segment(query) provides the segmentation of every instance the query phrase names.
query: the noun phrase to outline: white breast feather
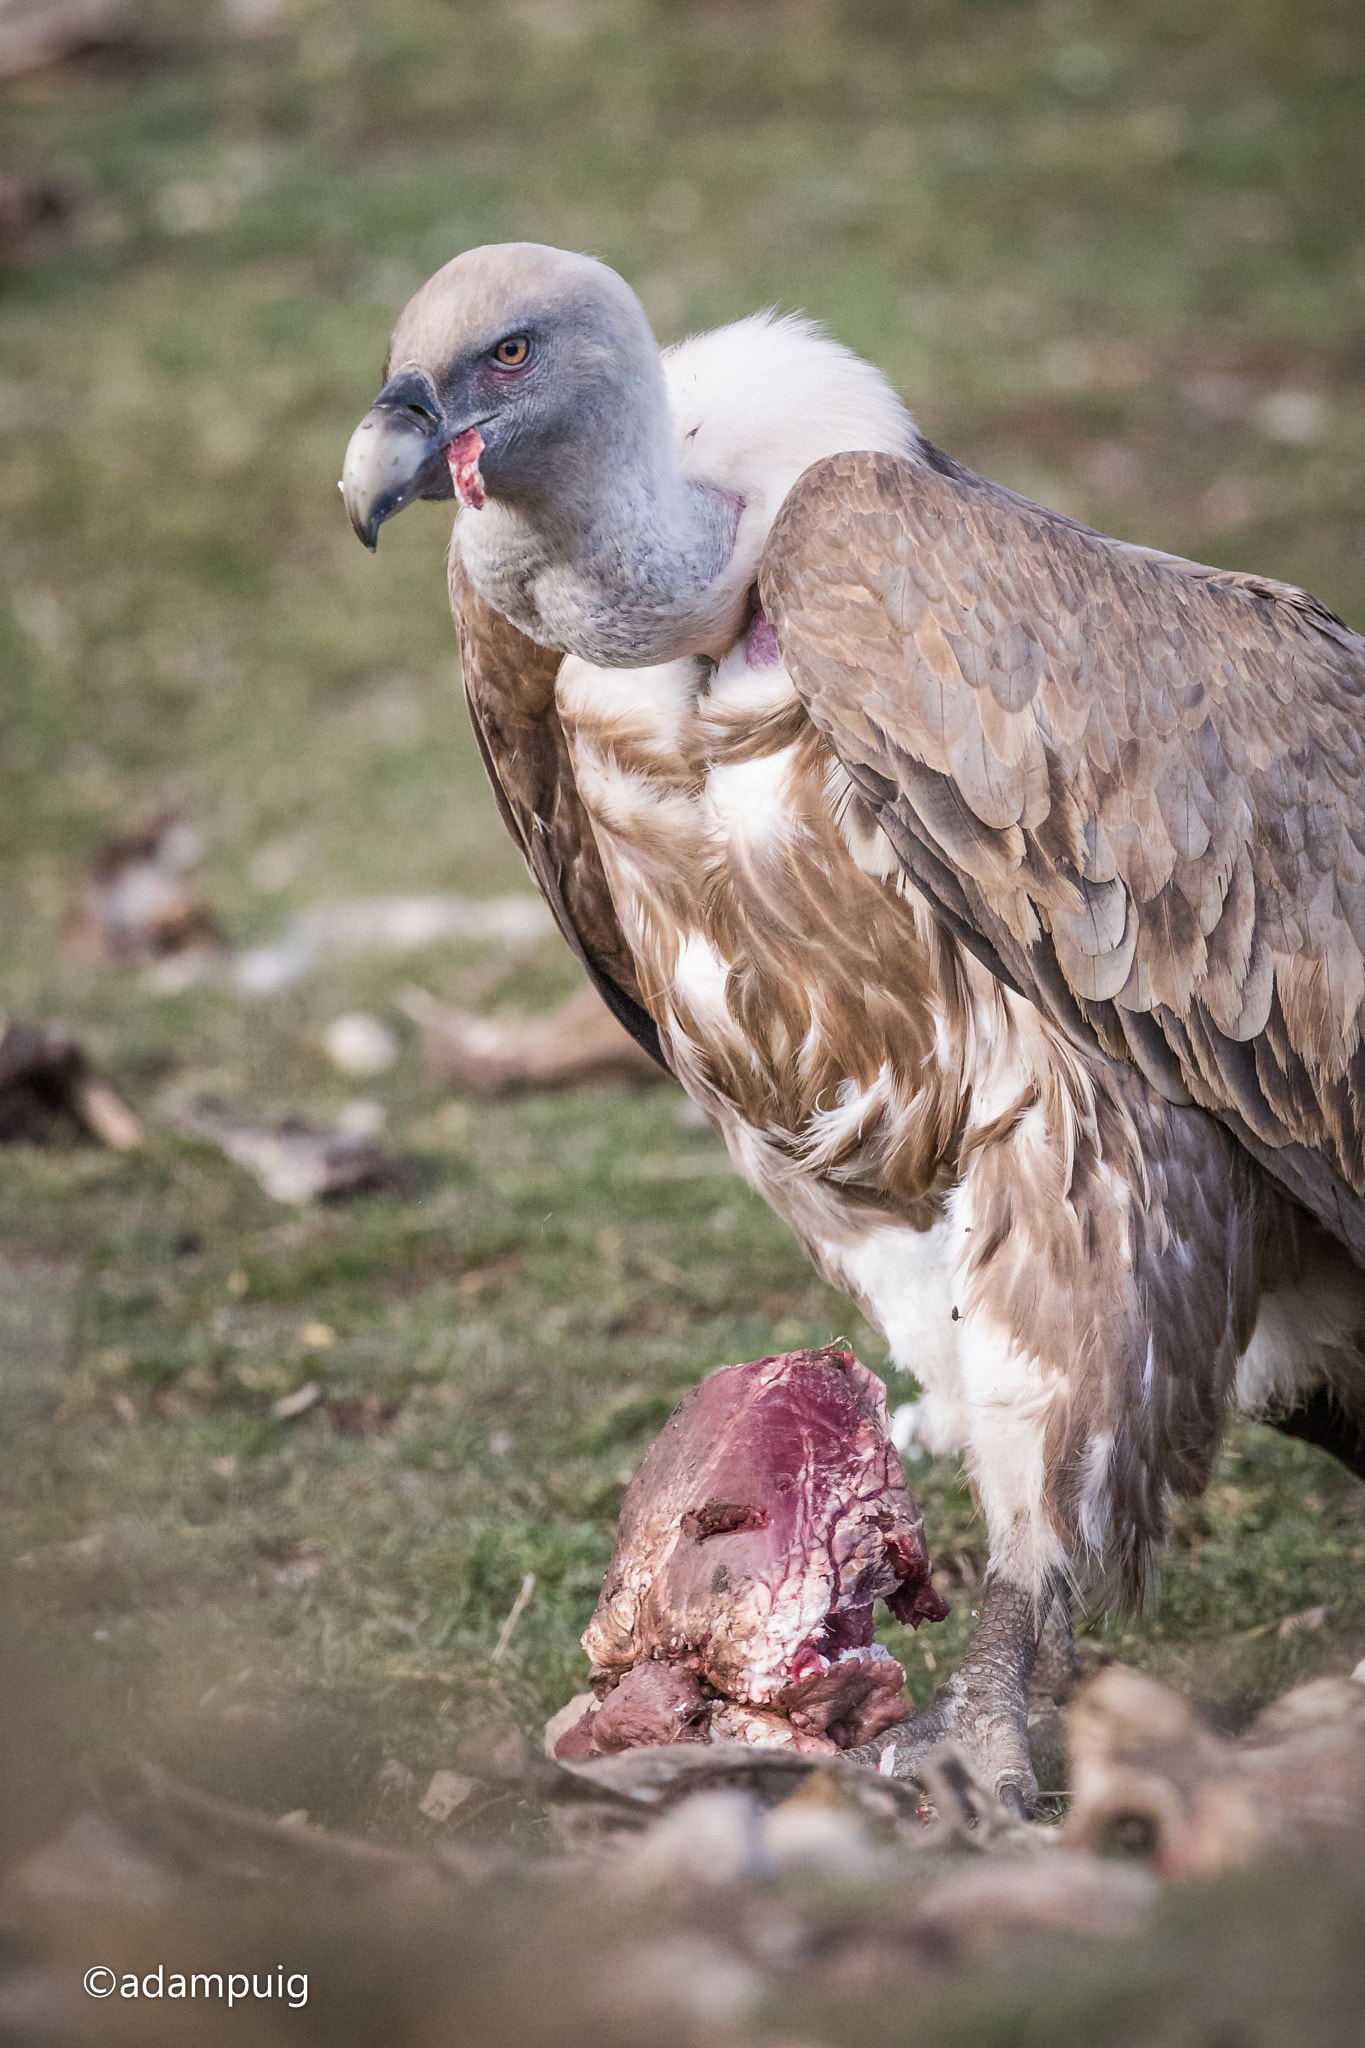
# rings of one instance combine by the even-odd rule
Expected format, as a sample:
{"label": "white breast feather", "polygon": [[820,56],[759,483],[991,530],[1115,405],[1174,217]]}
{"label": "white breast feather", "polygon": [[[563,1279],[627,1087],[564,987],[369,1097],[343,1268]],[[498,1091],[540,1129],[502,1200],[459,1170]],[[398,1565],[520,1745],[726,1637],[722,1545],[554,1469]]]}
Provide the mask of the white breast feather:
{"label": "white breast feather", "polygon": [[[753,581],[764,545],[784,498],[811,464],[837,453],[864,449],[914,458],[922,444],[909,414],[883,375],[803,318],[765,313],[681,343],[663,357],[684,476],[738,495],[743,502],[733,558],[724,579],[740,597]],[[853,1293],[887,1336],[896,1364],[914,1368],[931,1394],[918,1415],[924,1442],[943,1450],[962,1441],[964,1418],[951,1299],[955,1226],[945,1221],[926,1231],[843,1216],[833,1191],[805,1175],[794,1176],[760,1133],[715,1100],[712,1105],[739,1170],[797,1228],[829,1278]],[[604,753],[596,743],[576,742],[576,773],[593,809],[624,926],[637,946],[647,937],[649,877],[636,863],[629,828],[653,803],[657,827],[670,805],[695,805],[714,858],[734,836],[776,850],[791,829],[786,786],[792,755],[790,744],[753,759],[711,762],[695,795],[626,773]],[[696,686],[688,664],[673,664],[669,672],[601,670],[567,659],[557,687],[564,711],[649,729],[663,753],[678,738],[680,703]],[[695,930],[682,935],[670,978],[672,996],[719,1042],[736,1032],[725,999],[728,965]],[[795,695],[782,666],[750,667],[742,637],[724,652],[696,714],[704,730],[706,697],[728,721],[741,708],[758,721]],[[891,1084],[887,1071],[864,1097],[853,1083],[808,1132],[812,1168],[827,1143],[866,1119]],[[868,865],[900,875],[889,848],[867,848]],[[680,852],[690,835],[675,831]]]}
{"label": "white breast feather", "polygon": [[787,779],[796,750],[792,744],[771,754],[729,764],[711,766],[708,777],[709,810],[719,829],[727,835],[739,833],[752,842],[766,838],[777,843],[789,836],[791,823]]}
{"label": "white breast feather", "polygon": [[627,731],[647,738],[661,751],[676,750],[686,721],[692,715],[697,689],[697,664],[691,657],[639,669],[604,669],[568,654],[562,663],[555,689],[562,717],[588,717],[596,724],[617,720]]}

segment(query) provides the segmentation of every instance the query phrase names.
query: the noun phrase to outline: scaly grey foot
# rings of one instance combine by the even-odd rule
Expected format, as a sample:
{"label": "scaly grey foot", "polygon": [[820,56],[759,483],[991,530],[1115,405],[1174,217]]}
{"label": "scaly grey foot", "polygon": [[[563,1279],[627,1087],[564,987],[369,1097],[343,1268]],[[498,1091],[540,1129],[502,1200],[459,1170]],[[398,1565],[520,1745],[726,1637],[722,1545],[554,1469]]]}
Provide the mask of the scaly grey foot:
{"label": "scaly grey foot", "polygon": [[1025,1817],[1033,1812],[1039,1794],[1028,1748],[1029,1687],[1040,1635],[1055,1596],[1050,1589],[1040,1600],[1005,1580],[988,1580],[982,1596],[976,1626],[962,1664],[931,1705],[879,1734],[872,1742],[849,1754],[885,1770],[884,1751],[895,1748],[891,1776],[915,1779],[918,1766],[944,1742],[958,1749],[973,1774],[1008,1810]]}
{"label": "scaly grey foot", "polygon": [[1068,1707],[1084,1673],[1071,1628],[1070,1604],[1064,1587],[1055,1593],[1042,1630],[1032,1674],[1029,1697],[1028,1739],[1031,1762],[1043,1794],[1065,1791],[1068,1780]]}

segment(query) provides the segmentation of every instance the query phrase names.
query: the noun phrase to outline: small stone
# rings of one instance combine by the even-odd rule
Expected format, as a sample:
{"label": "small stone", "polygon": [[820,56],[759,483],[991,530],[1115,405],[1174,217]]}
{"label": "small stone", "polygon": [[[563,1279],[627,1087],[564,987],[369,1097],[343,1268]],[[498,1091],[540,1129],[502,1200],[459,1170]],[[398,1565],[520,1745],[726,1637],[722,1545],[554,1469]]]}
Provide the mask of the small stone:
{"label": "small stone", "polygon": [[323,1568],[322,1561],[318,1558],[304,1556],[281,1567],[273,1573],[275,1582],[290,1591],[299,1591],[321,1575]]}
{"label": "small stone", "polygon": [[404,1791],[414,1783],[414,1774],[409,1767],[396,1758],[388,1758],[379,1768],[375,1775],[375,1787],[385,1793]]}
{"label": "small stone", "polygon": [[439,1769],[433,1774],[425,1794],[419,1804],[419,1812],[435,1823],[442,1823],[467,1800],[476,1787],[476,1781],[451,1770]]}
{"label": "small stone", "polygon": [[805,1795],[805,1786],[764,1817],[762,1839],[767,1858],[780,1869],[802,1869],[846,1876],[870,1875],[879,1860],[861,1819],[851,1806],[820,1803]]}
{"label": "small stone", "polygon": [[341,1107],[336,1118],[337,1128],[349,1137],[375,1139],[384,1130],[387,1118],[383,1105],[373,1099],[355,1096]]}
{"label": "small stone", "polygon": [[1279,1640],[1286,1640],[1301,1632],[1318,1630],[1324,1626],[1329,1607],[1323,1604],[1283,1618],[1278,1625],[1277,1636]]}
{"label": "small stone", "polygon": [[[289,1395],[283,1396],[273,1403],[270,1412],[275,1419],[288,1420],[302,1414],[318,1400],[321,1390],[318,1382],[310,1381]],[[232,1466],[235,1472],[235,1459]],[[222,1476],[231,1476],[230,1472]]]}
{"label": "small stone", "polygon": [[1268,439],[1287,445],[1305,445],[1316,441],[1321,435],[1325,419],[1325,409],[1321,397],[1315,392],[1286,388],[1268,394],[1257,407],[1257,424]]}
{"label": "small stone", "polygon": [[752,1794],[736,1790],[718,1789],[696,1793],[680,1802],[641,1838],[622,1866],[622,1877],[632,1886],[669,1885],[675,1883],[728,1884],[756,1874],[766,1863],[759,1804]]}
{"label": "small stone", "polygon": [[635,2021],[640,2014],[682,2015],[708,2032],[733,2029],[743,2022],[761,2001],[765,1986],[760,1972],[716,1942],[700,1935],[678,1932],[650,1942],[633,1942],[608,1955],[602,1970],[604,1981],[611,1985],[618,2010]]}
{"label": "small stone", "polygon": [[341,1072],[359,1078],[366,1078],[387,1071],[396,1061],[399,1048],[394,1034],[376,1017],[368,1013],[356,1012],[342,1015],[333,1020],[322,1033],[322,1044],[328,1055]]}

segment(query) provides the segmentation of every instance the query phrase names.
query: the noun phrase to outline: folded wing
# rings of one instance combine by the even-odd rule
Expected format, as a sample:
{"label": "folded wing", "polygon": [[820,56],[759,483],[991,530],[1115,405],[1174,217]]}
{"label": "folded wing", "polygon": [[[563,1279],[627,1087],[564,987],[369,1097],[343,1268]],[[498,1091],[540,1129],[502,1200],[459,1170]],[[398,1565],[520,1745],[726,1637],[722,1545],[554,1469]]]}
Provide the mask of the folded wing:
{"label": "folded wing", "polygon": [[908,875],[975,954],[1076,1038],[1133,1062],[1168,1099],[1210,1109],[1365,1262],[1365,642],[1301,591],[1116,543],[932,455],[926,464],[866,453],[835,456],[809,469],[783,505],[760,570],[760,591],[797,691],[879,819]]}
{"label": "folded wing", "polygon": [[478,596],[454,550],[450,559],[450,599],[461,650],[464,690],[476,739],[502,816],[567,941],[614,1014],[642,1047],[664,1066],[657,1029],[642,1004],[633,962],[615,913],[589,819],[577,791],[555,703],[555,680],[563,656],[532,641]]}

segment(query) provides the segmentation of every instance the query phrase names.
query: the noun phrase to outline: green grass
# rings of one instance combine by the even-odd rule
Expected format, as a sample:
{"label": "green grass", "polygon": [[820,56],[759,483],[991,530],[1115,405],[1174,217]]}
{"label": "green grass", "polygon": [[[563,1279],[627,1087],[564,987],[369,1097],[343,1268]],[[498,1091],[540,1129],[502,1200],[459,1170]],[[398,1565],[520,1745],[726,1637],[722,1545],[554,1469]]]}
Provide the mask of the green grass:
{"label": "green grass", "polygon": [[[593,1604],[624,1485],[673,1401],[709,1366],[847,1332],[875,1367],[883,1349],[661,1089],[462,1109],[427,1084],[395,998],[408,977],[458,999],[548,1001],[575,986],[573,964],[553,946],[518,967],[471,949],[329,967],[273,1000],[250,1003],[214,985],[158,997],[138,970],[81,965],[65,944],[94,847],[125,816],[175,802],[205,835],[204,885],[234,944],[266,941],[308,902],[364,892],[524,887],[465,728],[442,574],[445,514],[423,507],[387,531],[377,560],[355,546],[334,488],[347,435],[375,390],[392,314],[427,272],[470,241],[526,235],[597,251],[632,278],[665,338],[772,303],[805,307],[890,371],[941,445],[1054,504],[1144,541],[1298,581],[1365,624],[1365,33],[1347,0],[860,4],[317,4],[249,39],[148,4],[129,53],[19,78],[4,88],[6,162],[71,192],[70,233],[10,263],[0,301],[0,518],[4,529],[1,1005],[70,1022],[151,1125],[146,1150],[124,1159],[75,1143],[0,1157],[5,1399],[16,1422],[0,1517],[64,1681],[46,1742],[71,1763],[149,1753],[237,1795],[388,1829],[414,1823],[373,1788],[376,1761],[450,1762],[496,1687],[528,1730],[581,1682],[577,1636]],[[1091,1628],[1091,1643],[1245,1712],[1307,1671],[1348,1668],[1365,1648],[1365,1494],[1318,1453],[1239,1427],[1206,1503],[1182,1512],[1160,1608]],[[372,1085],[409,1172],[403,1191],[296,1215],[273,1206],[233,1166],[155,1119],[167,1082],[327,1115],[350,1093],[317,1048],[329,1018],[374,1007],[406,1033],[399,1066]],[[886,1628],[924,1699],[962,1650],[984,1534],[952,1462],[912,1470],[955,1616],[917,1642]],[[382,1430],[341,1436],[319,1412],[280,1424],[271,1403],[307,1381],[394,1405]],[[488,1654],[527,1569],[537,1593],[497,1674]],[[1280,1638],[1279,1619],[1323,1604],[1326,1625]]]}

